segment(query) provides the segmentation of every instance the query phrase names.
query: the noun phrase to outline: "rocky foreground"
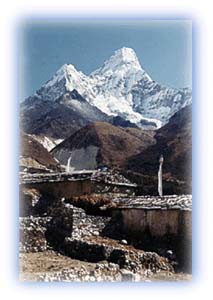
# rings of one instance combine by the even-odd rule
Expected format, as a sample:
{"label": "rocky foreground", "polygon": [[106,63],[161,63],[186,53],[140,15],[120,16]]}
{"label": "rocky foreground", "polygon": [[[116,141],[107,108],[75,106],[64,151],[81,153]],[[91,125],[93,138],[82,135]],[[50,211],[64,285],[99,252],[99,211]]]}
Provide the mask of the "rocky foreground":
{"label": "rocky foreground", "polygon": [[[26,281],[58,281],[77,282],[84,281],[88,282],[111,281],[115,282],[126,281],[169,280],[187,280],[191,279],[191,275],[179,273],[179,274],[174,273],[177,262],[171,252],[165,249],[165,255],[161,256],[154,252],[147,252],[134,247],[126,240],[121,236],[116,239],[111,238],[105,235],[106,230],[109,226],[111,219],[110,215],[93,215],[87,214],[85,210],[63,201],[57,201],[48,207],[39,214],[38,207],[35,214],[32,210],[30,215],[21,217],[20,220],[20,280]],[[111,230],[117,230],[116,226],[112,226]]]}
{"label": "rocky foreground", "polygon": [[126,269],[122,269],[116,264],[105,261],[97,263],[93,263],[72,259],[57,252],[50,250],[49,251],[41,252],[20,253],[20,281],[61,282],[120,282],[124,281],[139,282],[162,281],[187,281],[192,279],[191,274],[181,273],[176,273],[162,270],[154,273],[148,269],[140,273],[134,273]]}

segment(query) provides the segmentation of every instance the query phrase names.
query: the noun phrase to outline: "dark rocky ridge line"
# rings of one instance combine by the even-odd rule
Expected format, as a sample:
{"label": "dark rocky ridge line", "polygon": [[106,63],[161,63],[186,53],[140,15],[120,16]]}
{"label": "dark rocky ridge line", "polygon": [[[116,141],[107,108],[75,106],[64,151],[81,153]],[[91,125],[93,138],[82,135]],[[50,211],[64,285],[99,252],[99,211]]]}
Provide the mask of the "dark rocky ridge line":
{"label": "dark rocky ridge line", "polygon": [[117,116],[113,117],[107,115],[94,106],[90,104],[75,90],[66,93],[62,96],[61,96],[55,101],[48,100],[39,98],[38,96],[32,96],[26,99],[20,106],[20,117],[22,130],[30,134],[43,135],[57,139],[63,139],[67,138],[81,128],[93,122],[99,121],[108,122],[116,126],[137,128],[137,126],[129,121],[127,121],[121,117]]}

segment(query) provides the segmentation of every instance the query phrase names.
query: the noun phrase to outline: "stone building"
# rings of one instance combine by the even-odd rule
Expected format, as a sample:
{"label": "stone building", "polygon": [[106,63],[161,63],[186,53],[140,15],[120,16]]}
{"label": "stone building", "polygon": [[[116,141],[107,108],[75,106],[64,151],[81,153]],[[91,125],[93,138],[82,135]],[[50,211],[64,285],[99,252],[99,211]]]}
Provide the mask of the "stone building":
{"label": "stone building", "polygon": [[120,219],[121,229],[132,242],[148,250],[167,249],[173,251],[177,254],[180,261],[190,269],[191,267],[191,256],[192,234],[192,195],[170,195],[161,197],[157,196],[122,197],[113,199],[112,210],[112,215],[116,221],[116,219]]}

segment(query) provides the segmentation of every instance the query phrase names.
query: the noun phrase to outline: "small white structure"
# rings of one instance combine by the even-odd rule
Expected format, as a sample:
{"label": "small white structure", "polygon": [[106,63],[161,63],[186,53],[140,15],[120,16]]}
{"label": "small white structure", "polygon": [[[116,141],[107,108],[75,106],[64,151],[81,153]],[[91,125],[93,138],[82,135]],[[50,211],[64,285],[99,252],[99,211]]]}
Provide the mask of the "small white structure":
{"label": "small white structure", "polygon": [[158,179],[158,192],[160,197],[164,196],[163,195],[163,191],[162,180],[162,168],[163,162],[164,160],[163,155],[161,155],[159,160],[159,164]]}

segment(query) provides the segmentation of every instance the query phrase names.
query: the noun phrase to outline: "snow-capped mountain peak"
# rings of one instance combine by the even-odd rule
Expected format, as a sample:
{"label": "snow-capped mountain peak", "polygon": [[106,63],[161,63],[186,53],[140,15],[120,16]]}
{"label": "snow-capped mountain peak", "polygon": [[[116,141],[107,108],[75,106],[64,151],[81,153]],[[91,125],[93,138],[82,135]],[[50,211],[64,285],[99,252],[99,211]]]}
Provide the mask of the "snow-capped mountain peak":
{"label": "snow-capped mountain peak", "polygon": [[76,87],[76,83],[77,85],[85,75],[80,71],[79,71],[71,64],[64,64],[55,74],[43,87],[50,88],[56,84],[57,84],[63,80],[67,89],[71,91],[72,90]]}
{"label": "snow-capped mountain peak", "polygon": [[123,48],[116,50],[114,54],[107,60],[105,62],[102,68],[101,69],[102,72],[107,72],[105,71],[110,70],[114,71],[121,67],[125,66],[123,65],[128,65],[129,67],[134,68],[140,70],[142,70],[139,62],[134,50],[130,48],[123,47]]}
{"label": "snow-capped mountain peak", "polygon": [[107,60],[104,63],[102,67],[92,73],[91,75],[94,76],[101,73],[102,74],[109,72],[113,73],[112,72],[120,70],[121,68],[125,68],[125,67],[134,69],[142,71],[142,69],[137,57],[133,49],[124,47],[123,48],[116,50],[112,56]]}
{"label": "snow-capped mountain peak", "polygon": [[174,113],[186,105],[191,104],[191,91],[189,90],[168,88],[160,85],[151,78],[146,71],[142,68],[134,50],[128,47],[124,47],[115,51],[113,55],[103,63],[102,67],[94,71],[88,76],[82,72],[77,70],[72,64],[64,64],[55,74],[51,79],[47,82],[36,92],[35,96],[43,100],[55,101],[68,92],[75,90],[92,105],[98,108],[103,112],[109,115],[117,116],[117,115],[138,125],[149,123],[155,124],[156,128],[167,122]]}
{"label": "snow-capped mountain peak", "polygon": [[122,57],[122,60],[125,62],[137,62],[139,65],[138,59],[135,52],[132,48],[122,47],[123,48],[116,50],[118,51],[115,51],[114,57]]}
{"label": "snow-capped mountain peak", "polygon": [[147,73],[143,70],[135,53],[133,49],[125,47],[116,50],[112,56],[107,60],[104,63],[102,67],[91,73],[90,77],[93,83],[95,96],[92,100],[91,103],[109,115],[118,115],[124,117],[129,120],[135,123],[139,123],[141,119],[141,115],[133,111],[132,106],[133,108],[132,96],[130,91],[137,82],[143,79],[150,81],[152,80]]}
{"label": "snow-capped mountain peak", "polygon": [[76,90],[83,96],[85,96],[87,100],[88,100],[94,97],[94,93],[93,93],[90,81],[91,81],[89,77],[84,74],[80,71],[77,70],[74,65],[70,64],[64,64],[55,74],[52,78],[41,87],[36,93],[36,95],[46,100],[50,100],[54,101],[56,100],[65,93],[68,92],[72,92],[70,91]]}

